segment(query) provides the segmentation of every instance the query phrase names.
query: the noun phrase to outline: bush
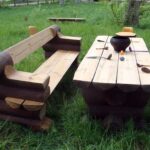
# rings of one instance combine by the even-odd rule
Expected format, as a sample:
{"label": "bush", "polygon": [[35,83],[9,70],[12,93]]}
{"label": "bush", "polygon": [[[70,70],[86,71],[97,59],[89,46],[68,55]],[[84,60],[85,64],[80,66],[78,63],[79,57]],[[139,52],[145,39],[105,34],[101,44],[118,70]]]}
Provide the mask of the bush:
{"label": "bush", "polygon": [[123,24],[125,15],[124,16],[127,2],[125,1],[120,1],[112,0],[110,3],[110,5],[111,11],[114,17],[114,20],[118,25]]}
{"label": "bush", "polygon": [[143,28],[149,28],[150,24],[150,10],[149,12],[150,8],[150,4],[147,4],[147,3],[141,7],[140,12],[140,26]]}

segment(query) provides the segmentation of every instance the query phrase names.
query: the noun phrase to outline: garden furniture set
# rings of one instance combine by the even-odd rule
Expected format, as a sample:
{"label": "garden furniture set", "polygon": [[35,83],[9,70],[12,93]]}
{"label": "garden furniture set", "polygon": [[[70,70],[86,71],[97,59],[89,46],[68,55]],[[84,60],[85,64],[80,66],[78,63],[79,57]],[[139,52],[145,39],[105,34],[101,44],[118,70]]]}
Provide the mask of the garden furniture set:
{"label": "garden furniture set", "polygon": [[[47,130],[51,124],[51,120],[46,115],[46,106],[48,97],[49,97],[63,78],[67,71],[72,68],[72,66],[77,64],[77,59],[80,51],[81,43],[81,37],[75,37],[65,36],[60,33],[60,28],[56,26],[51,26],[37,33],[5,50],[0,53],[0,119],[7,120],[26,125],[35,130]],[[74,81],[82,91],[85,101],[88,105],[89,111],[92,116],[103,120],[103,124],[106,128],[111,125],[119,128],[127,118],[131,117],[135,120],[142,120],[143,112],[145,105],[146,105],[150,95],[150,72],[147,65],[150,64],[150,55],[143,39],[135,37],[130,38],[131,44],[126,50],[126,52],[120,53],[115,51],[110,42],[111,36],[103,35],[105,36],[98,36],[81,62],[76,71],[73,79]],[[32,73],[17,70],[13,66],[41,47],[44,49],[45,56],[46,60]]]}

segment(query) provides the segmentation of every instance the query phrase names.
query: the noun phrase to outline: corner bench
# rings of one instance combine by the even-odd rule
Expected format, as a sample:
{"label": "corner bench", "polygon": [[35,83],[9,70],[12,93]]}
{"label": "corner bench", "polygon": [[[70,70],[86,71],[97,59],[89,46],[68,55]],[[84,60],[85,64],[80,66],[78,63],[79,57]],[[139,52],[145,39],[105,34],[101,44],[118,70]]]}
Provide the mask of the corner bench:
{"label": "corner bench", "polygon": [[[81,42],[81,37],[75,37],[63,36],[60,32],[59,27],[55,26],[51,26],[35,34],[13,46],[5,50],[0,53],[0,114],[0,119],[7,120],[15,122],[29,126],[36,130],[47,130],[51,124],[51,120],[45,116],[46,110],[46,100],[52,93],[67,71],[71,66],[76,61],[79,54]],[[40,47],[43,47],[45,53],[46,61],[42,64],[32,73],[21,71],[15,70],[14,64],[19,63],[23,59]]]}

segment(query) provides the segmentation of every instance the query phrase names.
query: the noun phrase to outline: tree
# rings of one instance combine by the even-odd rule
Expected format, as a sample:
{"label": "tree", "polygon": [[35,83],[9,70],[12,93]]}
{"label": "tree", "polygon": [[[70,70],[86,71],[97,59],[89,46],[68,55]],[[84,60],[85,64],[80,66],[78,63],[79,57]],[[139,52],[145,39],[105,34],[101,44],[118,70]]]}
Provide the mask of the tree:
{"label": "tree", "polygon": [[64,0],[59,0],[59,4],[62,5],[64,5]]}
{"label": "tree", "polygon": [[139,14],[141,2],[143,0],[128,0],[128,5],[127,10],[125,16],[124,24],[127,25],[133,25],[134,26],[139,24]]}
{"label": "tree", "polygon": [[75,0],[75,3],[80,3],[82,1],[80,0]]}

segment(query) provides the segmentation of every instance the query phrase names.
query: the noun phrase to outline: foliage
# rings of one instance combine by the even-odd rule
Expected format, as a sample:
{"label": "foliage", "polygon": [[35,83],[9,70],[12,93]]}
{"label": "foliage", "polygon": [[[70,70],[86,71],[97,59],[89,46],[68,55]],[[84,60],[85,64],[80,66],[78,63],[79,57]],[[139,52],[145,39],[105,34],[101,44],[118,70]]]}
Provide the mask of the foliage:
{"label": "foliage", "polygon": [[13,0],[0,0],[0,8],[3,7],[7,7],[9,3],[13,2],[11,1]]}
{"label": "foliage", "polygon": [[146,3],[148,4],[146,4],[142,6],[141,7],[140,14],[140,18],[141,22],[140,23],[140,27],[145,28],[149,28],[150,24],[149,15],[150,17],[150,10],[149,12],[150,8],[150,4]]}
{"label": "foliage", "polygon": [[127,1],[121,1],[111,0],[110,5],[111,11],[113,15],[114,19],[115,22],[119,25],[123,24],[124,20],[124,15],[126,7]]}
{"label": "foliage", "polygon": [[[49,104],[47,108],[47,114],[54,122],[52,128],[46,133],[34,133],[29,129],[16,124],[4,121],[0,121],[0,149],[3,150],[7,149],[12,150],[59,150],[103,150],[101,149],[110,150],[149,150],[150,144],[150,136],[149,132],[139,131],[134,130],[132,120],[127,123],[122,131],[116,134],[109,134],[106,130],[101,127],[101,122],[94,120],[89,116],[87,107],[84,101],[80,90],[72,84],[72,80],[68,80],[68,76],[72,76],[70,72],[66,77],[67,84],[62,83],[63,86],[58,87],[49,100]],[[2,23],[0,25],[0,51],[29,36],[28,35],[27,28],[30,24],[36,26],[40,30],[54,23],[47,20],[50,17],[81,17],[86,18],[86,22],[78,23],[57,23],[61,28],[64,35],[80,36],[83,38],[82,43],[82,50],[80,54],[80,60],[83,58],[93,41],[97,35],[111,35],[121,30],[122,26],[114,24],[113,19],[112,21],[113,16],[110,12],[110,7],[108,7],[107,3],[84,3],[86,4],[74,5],[66,5],[62,7],[57,4],[18,7],[14,8],[0,8],[0,19]],[[28,57],[16,67],[20,70],[31,71],[35,70],[44,59],[41,48],[38,51]],[[143,37],[150,49],[150,30],[148,26],[146,29],[134,28],[139,37]],[[145,117],[150,118],[150,113],[147,112],[150,108],[148,104]]]}

